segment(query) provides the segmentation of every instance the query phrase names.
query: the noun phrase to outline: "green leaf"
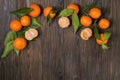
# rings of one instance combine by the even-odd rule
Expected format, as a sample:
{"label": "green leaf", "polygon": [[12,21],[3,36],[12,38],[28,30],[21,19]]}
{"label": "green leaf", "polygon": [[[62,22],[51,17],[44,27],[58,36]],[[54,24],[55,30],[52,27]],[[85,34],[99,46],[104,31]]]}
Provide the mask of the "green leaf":
{"label": "green leaf", "polygon": [[100,39],[99,31],[98,28],[95,27],[94,30],[94,34],[95,38]]}
{"label": "green leaf", "polygon": [[17,36],[20,37],[25,38],[25,32],[23,31],[19,31],[21,32],[17,32]]}
{"label": "green leaf", "polygon": [[23,27],[23,29],[18,32],[17,33],[17,37],[21,37],[25,38],[25,33],[29,28],[29,26],[25,27]]}
{"label": "green leaf", "polygon": [[13,45],[13,41],[8,42],[5,46],[5,48],[1,57],[2,58],[4,58],[8,56],[14,48]]}
{"label": "green leaf", "polygon": [[104,40],[108,40],[111,36],[111,33],[109,32],[105,32],[104,35]]}
{"label": "green leaf", "polygon": [[77,14],[75,13],[73,13],[72,16],[72,24],[74,29],[74,33],[76,33],[80,26],[79,18]]}
{"label": "green leaf", "polygon": [[16,32],[12,31],[9,31],[6,36],[4,43],[4,45],[8,45],[6,44],[9,43],[11,41],[12,41],[17,37]]}
{"label": "green leaf", "polygon": [[53,20],[50,15],[51,14],[55,13],[56,15],[57,11],[56,9],[52,9],[49,13],[47,17],[47,24],[48,26],[51,22],[52,23]]}
{"label": "green leaf", "polygon": [[52,22],[52,18],[50,17],[50,13],[47,17],[47,25],[48,25]]}
{"label": "green leaf", "polygon": [[22,16],[27,15],[33,10],[30,8],[23,8],[16,10],[9,13],[16,15],[17,16]]}
{"label": "green leaf", "polygon": [[102,49],[104,50],[108,50],[109,48],[107,45],[103,44],[102,45]]}
{"label": "green leaf", "polygon": [[31,26],[35,26],[35,28],[38,28],[42,26],[39,21],[35,18],[31,18],[31,22],[32,20],[31,25]]}
{"label": "green leaf", "polygon": [[87,11],[89,11],[91,8],[98,7],[96,4],[92,4],[85,6],[84,10]]}
{"label": "green leaf", "polygon": [[95,19],[93,24],[96,26],[98,21],[98,19]]}
{"label": "green leaf", "polygon": [[14,52],[15,51],[18,56],[20,52],[21,51],[14,48]]}
{"label": "green leaf", "polygon": [[25,32],[31,27],[27,26],[29,27],[24,27],[21,31],[17,32],[17,37],[20,37],[25,38]]}
{"label": "green leaf", "polygon": [[60,12],[59,17],[63,16],[66,17],[71,16],[74,12],[74,10],[72,9],[64,9]]}
{"label": "green leaf", "polygon": [[59,12],[55,9],[52,9],[50,13],[48,14],[52,13],[56,13]]}

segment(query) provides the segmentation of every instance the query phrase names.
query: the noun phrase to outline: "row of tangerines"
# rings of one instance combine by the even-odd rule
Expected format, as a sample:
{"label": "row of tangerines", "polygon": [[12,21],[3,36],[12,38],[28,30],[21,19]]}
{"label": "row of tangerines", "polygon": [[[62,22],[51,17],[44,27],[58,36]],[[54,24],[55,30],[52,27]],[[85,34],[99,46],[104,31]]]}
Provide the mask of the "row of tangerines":
{"label": "row of tangerines", "polygon": [[[100,18],[102,14],[101,9],[95,6],[91,8],[87,7],[89,10],[87,14],[85,10],[81,10],[81,12],[85,13],[82,17],[78,18],[78,13],[80,10],[77,4],[72,3],[68,5],[66,9],[64,9],[60,12],[59,17],[60,17],[58,23],[61,28],[65,28],[69,27],[70,23],[70,16],[72,16],[72,23],[74,30],[75,33],[81,25],[85,27],[86,28],[81,31],[80,35],[83,40],[87,40],[91,37],[93,33],[90,27],[92,24],[94,20],[95,24],[98,24],[99,28],[104,29],[110,28],[109,27],[110,25],[110,21],[108,19],[104,18],[100,19],[99,18]],[[29,8],[22,9],[12,12],[14,14],[18,17],[19,17],[19,19],[15,19],[10,22],[10,28],[13,32],[14,30],[13,34],[17,33],[17,34],[23,31],[24,33],[25,39],[24,37],[20,37],[18,36],[14,39],[12,43],[14,48],[15,48],[16,53],[20,50],[24,49],[27,45],[27,41],[25,40],[31,40],[37,37],[38,35],[38,31],[33,27],[29,29],[25,30],[26,27],[28,27],[32,24],[38,24],[40,27],[40,25],[37,20],[36,20],[32,18],[37,18],[41,13],[41,9],[39,5],[37,4],[31,4],[29,7]],[[97,27],[94,31],[94,34],[96,38],[96,41],[100,46],[101,44],[103,48],[107,49],[108,47],[106,45],[108,41],[109,37],[110,39],[110,34],[108,34],[108,33],[104,35],[104,33],[100,34],[99,33]],[[49,7],[44,8],[43,13],[46,18],[47,18],[48,22],[52,22],[50,21],[57,15],[57,11],[51,6],[47,6]],[[10,52],[13,48],[11,50],[7,51],[6,52],[7,48],[6,47],[3,53],[2,57],[6,57]],[[5,40],[9,40],[10,37],[6,37],[7,39]],[[7,45],[9,48],[8,44],[5,44],[5,48]],[[98,18],[99,20],[99,22],[98,23]],[[35,25],[31,25],[33,26],[35,26]],[[7,42],[9,41],[4,41]]]}

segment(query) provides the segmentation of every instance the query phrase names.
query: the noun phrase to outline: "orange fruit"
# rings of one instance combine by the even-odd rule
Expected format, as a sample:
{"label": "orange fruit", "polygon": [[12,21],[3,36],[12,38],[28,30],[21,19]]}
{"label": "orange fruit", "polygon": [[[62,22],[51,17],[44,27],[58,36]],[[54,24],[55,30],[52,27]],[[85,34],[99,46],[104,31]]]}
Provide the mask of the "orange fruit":
{"label": "orange fruit", "polygon": [[97,44],[102,45],[103,44],[107,44],[108,40],[104,40],[104,34],[102,32],[100,35],[100,40],[98,39],[96,39]]}
{"label": "orange fruit", "polygon": [[29,16],[22,16],[20,20],[20,21],[23,27],[24,26],[29,26],[31,21]]}
{"label": "orange fruit", "polygon": [[108,19],[104,18],[102,19],[98,22],[98,24],[101,29],[105,29],[109,28],[110,24],[110,21]]}
{"label": "orange fruit", "polygon": [[38,17],[40,15],[41,11],[41,9],[39,5],[34,3],[32,4],[28,7],[32,9],[32,11],[28,14],[32,17]]}
{"label": "orange fruit", "polygon": [[18,30],[19,32],[22,28],[22,27],[21,23],[17,20],[12,20],[10,23],[10,29],[17,32]]}
{"label": "orange fruit", "polygon": [[92,37],[92,32],[93,34],[92,29],[88,28],[86,28],[82,30],[80,34],[81,38],[84,40],[89,40],[90,37]]}
{"label": "orange fruit", "polygon": [[16,38],[13,43],[14,48],[16,48],[18,50],[22,50],[26,47],[27,43],[27,41],[23,38]]}
{"label": "orange fruit", "polygon": [[79,8],[77,4],[72,3],[68,5],[67,8],[72,9],[73,9],[76,14],[79,12]]}
{"label": "orange fruit", "polygon": [[80,18],[80,22],[83,26],[87,27],[91,26],[92,22],[92,19],[88,16],[83,16]]}
{"label": "orange fruit", "polygon": [[45,8],[44,9],[43,13],[45,17],[48,17],[49,14],[51,18],[54,18],[56,15],[57,14],[52,12],[53,7],[49,6]]}
{"label": "orange fruit", "polygon": [[98,8],[92,8],[91,10],[90,8],[89,15],[94,19],[98,19],[101,15],[101,10]]}

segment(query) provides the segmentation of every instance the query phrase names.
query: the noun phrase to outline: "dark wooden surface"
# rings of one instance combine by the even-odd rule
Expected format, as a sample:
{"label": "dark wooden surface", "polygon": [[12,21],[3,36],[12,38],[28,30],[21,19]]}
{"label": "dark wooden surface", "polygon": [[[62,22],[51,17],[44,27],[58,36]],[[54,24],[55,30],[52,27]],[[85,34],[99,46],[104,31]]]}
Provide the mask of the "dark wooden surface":
{"label": "dark wooden surface", "polygon": [[1,55],[4,46],[3,45],[6,33],[9,29],[9,24],[10,20],[14,19],[14,16],[9,14],[10,11],[15,10],[19,8],[25,7],[32,3],[36,3],[40,4],[43,9],[46,6],[51,5],[62,9],[66,7],[68,3],[76,3],[80,5],[82,7],[88,4],[95,3],[96,3],[102,8],[103,14],[104,16],[108,17],[111,21],[111,28],[107,30],[112,31],[112,37],[110,40],[109,45],[111,45],[111,49],[107,51],[102,51],[102,49],[95,43],[95,39],[93,38],[88,41],[84,41],[79,37],[80,29],[76,35],[73,32],[73,31],[72,27],[62,30],[64,29],[59,28],[58,24],[57,23],[57,17],[55,20],[50,26],[50,27],[45,26],[45,19],[42,14],[39,18],[39,21],[44,23],[42,24],[44,25],[40,31],[40,35],[38,39],[35,41],[30,43],[26,49],[21,52],[20,56],[18,56],[13,52],[5,59],[0,59],[0,80],[120,80],[120,27],[120,0],[0,0],[0,53]]}

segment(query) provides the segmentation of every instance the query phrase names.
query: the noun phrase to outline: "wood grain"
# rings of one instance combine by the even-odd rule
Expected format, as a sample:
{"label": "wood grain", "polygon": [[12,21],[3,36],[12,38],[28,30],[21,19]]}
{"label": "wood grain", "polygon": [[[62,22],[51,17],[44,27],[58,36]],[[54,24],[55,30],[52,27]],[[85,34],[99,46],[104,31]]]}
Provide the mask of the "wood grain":
{"label": "wood grain", "polygon": [[28,6],[32,3],[39,3],[43,10],[43,8],[50,5],[60,9],[66,8],[66,6],[70,3],[74,3],[78,4],[80,8],[88,4],[95,3],[99,5],[102,9],[103,13],[103,16],[106,17],[111,20],[111,27],[106,31],[111,31],[112,33],[112,37],[110,40],[109,45],[111,46],[110,50],[106,51],[104,51],[95,43],[95,39],[93,38],[92,38],[88,41],[84,41],[79,37],[79,33],[83,29],[81,28],[76,35],[75,33],[74,35],[72,26],[64,30],[59,27],[57,23],[58,19],[57,16],[54,21],[50,26],[46,26],[45,23],[46,20],[42,14],[39,18],[38,18],[41,23],[42,21],[43,26],[39,31],[40,36],[39,37],[36,41],[30,42],[27,48],[21,52],[20,56],[18,56],[13,52],[5,59],[0,59],[0,80],[120,80],[120,56],[119,51],[120,45],[119,40],[120,42],[120,37],[119,35],[120,29],[119,25],[120,21],[120,13],[119,9],[120,5],[120,0],[0,0],[0,20],[1,18],[0,25],[1,25],[0,30],[0,54],[1,56],[4,47],[3,43],[6,34],[9,29],[9,21],[15,19],[13,15],[9,14],[9,12],[20,8]]}

